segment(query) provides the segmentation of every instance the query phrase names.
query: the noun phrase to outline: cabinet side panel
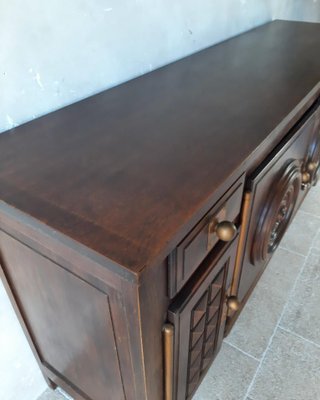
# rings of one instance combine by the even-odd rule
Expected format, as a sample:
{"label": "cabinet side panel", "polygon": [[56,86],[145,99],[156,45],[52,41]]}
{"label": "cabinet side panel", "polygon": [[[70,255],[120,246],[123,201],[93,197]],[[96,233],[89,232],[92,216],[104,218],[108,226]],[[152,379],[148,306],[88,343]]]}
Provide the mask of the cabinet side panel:
{"label": "cabinet side panel", "polygon": [[164,379],[163,372],[164,368],[163,359],[163,341],[162,330],[167,317],[167,311],[169,303],[169,299],[167,295],[167,260],[162,263],[146,270],[142,276],[142,280],[139,292],[140,305],[141,309],[141,321],[142,341],[144,357],[147,394],[147,398],[151,400],[163,400],[164,396]]}
{"label": "cabinet side panel", "polygon": [[118,400],[124,400],[124,396],[113,326],[110,304],[110,297],[113,293],[102,292],[56,264],[0,231],[0,246],[3,269],[13,291],[15,297],[41,358],[41,362],[72,387],[84,398],[92,400],[104,400],[108,398]]}

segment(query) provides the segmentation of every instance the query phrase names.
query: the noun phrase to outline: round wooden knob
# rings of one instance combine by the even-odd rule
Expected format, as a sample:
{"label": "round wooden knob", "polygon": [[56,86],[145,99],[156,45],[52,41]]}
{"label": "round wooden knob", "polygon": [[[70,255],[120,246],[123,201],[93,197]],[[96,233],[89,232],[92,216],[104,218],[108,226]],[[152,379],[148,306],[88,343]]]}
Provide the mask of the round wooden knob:
{"label": "round wooden knob", "polygon": [[318,165],[318,163],[314,162],[310,162],[307,164],[307,168],[306,168],[309,172],[313,172],[317,169]]}
{"label": "round wooden knob", "polygon": [[303,172],[302,175],[302,182],[305,183],[309,183],[311,178],[311,177],[310,173],[306,172]]}
{"label": "round wooden knob", "polygon": [[228,308],[234,311],[238,311],[240,307],[240,303],[237,298],[236,296],[231,296],[227,298],[227,304]]}
{"label": "round wooden knob", "polygon": [[217,224],[216,229],[216,234],[219,239],[226,242],[233,240],[237,233],[237,229],[235,225],[232,222],[228,221],[222,221]]}

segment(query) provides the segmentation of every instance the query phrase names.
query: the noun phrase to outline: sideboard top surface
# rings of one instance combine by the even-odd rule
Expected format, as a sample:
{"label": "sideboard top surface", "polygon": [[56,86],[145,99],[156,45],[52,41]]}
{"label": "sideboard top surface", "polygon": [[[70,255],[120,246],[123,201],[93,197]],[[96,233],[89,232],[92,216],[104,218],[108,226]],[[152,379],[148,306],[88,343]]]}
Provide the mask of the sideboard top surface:
{"label": "sideboard top surface", "polygon": [[96,251],[135,273],[153,262],[186,234],[187,223],[206,210],[218,188],[241,168],[251,155],[268,142],[271,134],[290,113],[320,82],[320,24],[275,21],[138,78],[35,120],[0,135],[0,200]]}

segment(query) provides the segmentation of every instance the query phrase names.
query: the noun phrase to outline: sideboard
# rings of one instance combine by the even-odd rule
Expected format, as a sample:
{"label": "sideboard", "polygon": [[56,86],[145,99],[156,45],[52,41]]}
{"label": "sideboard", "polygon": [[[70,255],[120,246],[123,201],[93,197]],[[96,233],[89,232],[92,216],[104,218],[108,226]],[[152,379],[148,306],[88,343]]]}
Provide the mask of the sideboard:
{"label": "sideboard", "polygon": [[224,336],[228,334],[309,190],[316,184],[319,175],[320,153],[320,24],[274,21],[128,82],[29,122],[0,135],[0,252],[1,276],[31,347],[47,382],[53,388],[58,385],[77,400],[190,400],[219,350]]}

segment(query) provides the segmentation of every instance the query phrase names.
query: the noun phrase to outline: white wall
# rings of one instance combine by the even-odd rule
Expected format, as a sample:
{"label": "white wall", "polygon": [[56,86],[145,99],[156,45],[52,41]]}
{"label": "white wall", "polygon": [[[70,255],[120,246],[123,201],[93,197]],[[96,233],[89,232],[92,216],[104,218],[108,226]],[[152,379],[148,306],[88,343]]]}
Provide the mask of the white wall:
{"label": "white wall", "polygon": [[46,388],[46,384],[40,371],[14,312],[0,279],[0,400],[36,400]]}
{"label": "white wall", "polygon": [[272,19],[272,0],[92,0],[11,0],[0,2],[0,132],[102,90],[111,87],[208,46],[268,21]]}
{"label": "white wall", "polygon": [[274,15],[279,19],[295,20],[300,21],[302,20],[312,22],[320,22],[320,0],[279,0],[281,1],[274,0]]}
{"label": "white wall", "polygon": [[53,0],[49,2],[41,0],[12,0],[0,2],[0,132],[107,88],[111,87],[208,46],[275,18],[311,21],[320,21],[320,0],[126,0]]}

